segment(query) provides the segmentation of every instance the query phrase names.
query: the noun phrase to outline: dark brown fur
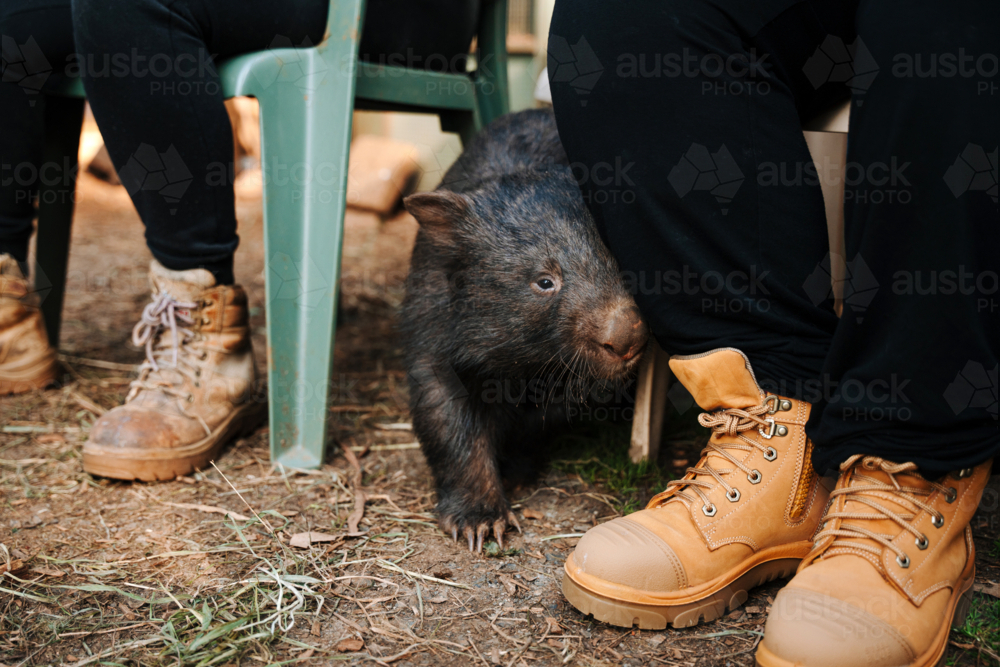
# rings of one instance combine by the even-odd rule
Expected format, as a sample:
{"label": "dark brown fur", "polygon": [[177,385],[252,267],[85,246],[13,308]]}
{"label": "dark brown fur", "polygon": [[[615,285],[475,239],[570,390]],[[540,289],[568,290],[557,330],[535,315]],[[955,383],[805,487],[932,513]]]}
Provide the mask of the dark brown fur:
{"label": "dark brown fur", "polygon": [[504,116],[482,132],[447,173],[438,191],[410,196],[405,205],[421,224],[413,255],[401,317],[414,429],[437,482],[441,526],[455,537],[464,536],[477,550],[491,531],[500,543],[508,524],[517,525],[503,492],[502,477],[531,472],[553,428],[565,422],[567,408],[584,400],[598,385],[622,383],[635,368],[647,337],[646,328],[620,278],[617,265],[599,237],[570,170],[550,111],[529,111]]}

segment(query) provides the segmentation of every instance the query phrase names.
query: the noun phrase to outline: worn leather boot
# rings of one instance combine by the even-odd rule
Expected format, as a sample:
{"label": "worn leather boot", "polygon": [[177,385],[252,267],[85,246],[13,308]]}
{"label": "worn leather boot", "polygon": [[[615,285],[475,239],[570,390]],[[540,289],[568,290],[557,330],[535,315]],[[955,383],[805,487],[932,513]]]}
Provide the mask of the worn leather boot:
{"label": "worn leather boot", "polygon": [[240,286],[217,286],[211,273],[203,269],[170,271],[154,260],[149,271],[154,295],[133,331],[133,343],[146,348],[146,359],[139,367],[139,378],[133,382],[124,404],[103,415],[93,426],[83,450],[83,468],[92,474],[122,479],[169,480],[207,465],[230,438],[253,431],[263,415],[266,403],[256,395],[256,375],[249,332],[246,294]]}
{"label": "worn leather boot", "polygon": [[896,464],[876,457],[853,456],[841,466],[841,474],[811,553],[802,562],[795,577],[775,598],[756,657],[762,667],[843,667],[851,664],[872,667],[934,667],[943,657],[951,628],[962,624],[970,604],[975,571],[975,556],[970,524],[990,475],[990,462],[931,481],[921,477],[913,463]]}
{"label": "worn leather boot", "polygon": [[36,294],[32,292],[16,261],[9,254],[0,254],[0,395],[19,393],[41,388],[54,381],[56,376],[56,351],[50,346],[46,333]]}
{"label": "worn leather boot", "polygon": [[811,444],[803,432],[811,407],[808,403],[766,394],[758,387],[748,360],[739,350],[723,348],[701,355],[670,358],[670,368],[706,413],[699,416],[699,422],[714,431],[697,465],[688,469],[684,478],[670,482],[665,491],[654,497],[645,509],[588,530],[566,562],[563,583],[564,596],[580,611],[617,626],[653,629],[689,627],[713,619],[744,603],[750,589],[769,580],[790,576],[808,551],[829,495],[810,465]]}

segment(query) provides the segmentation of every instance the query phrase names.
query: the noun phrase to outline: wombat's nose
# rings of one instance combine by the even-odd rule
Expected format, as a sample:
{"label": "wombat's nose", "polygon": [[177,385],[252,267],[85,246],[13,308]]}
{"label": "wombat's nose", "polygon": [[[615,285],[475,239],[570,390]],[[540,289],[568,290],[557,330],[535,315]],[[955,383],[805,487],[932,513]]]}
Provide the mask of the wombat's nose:
{"label": "wombat's nose", "polygon": [[626,361],[632,358],[642,350],[648,338],[648,328],[636,306],[620,307],[612,313],[608,319],[603,330],[595,342],[608,353]]}

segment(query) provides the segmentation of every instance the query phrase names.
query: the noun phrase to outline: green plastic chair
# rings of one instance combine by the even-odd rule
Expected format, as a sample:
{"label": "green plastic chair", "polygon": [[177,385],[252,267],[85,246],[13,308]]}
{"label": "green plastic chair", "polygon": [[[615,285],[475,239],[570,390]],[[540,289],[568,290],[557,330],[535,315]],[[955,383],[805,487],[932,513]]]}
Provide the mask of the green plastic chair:
{"label": "green plastic chair", "polygon": [[[470,74],[446,74],[364,63],[357,58],[365,0],[331,0],[325,40],[313,48],[274,49],[242,55],[220,63],[221,86],[226,97],[255,96],[260,104],[262,168],[283,167],[292,178],[264,178],[263,213],[265,238],[270,442],[271,461],[293,468],[312,468],[321,465],[326,441],[348,163],[353,108],[437,113],[444,131],[457,132],[466,143],[480,127],[508,111],[506,59],[506,0],[482,0],[477,42],[477,62],[489,64]],[[40,192],[36,276],[41,276],[42,311],[52,345],[58,345],[76,181],[43,185]],[[78,79],[58,89],[47,90],[45,161],[76,165],[85,92]]]}

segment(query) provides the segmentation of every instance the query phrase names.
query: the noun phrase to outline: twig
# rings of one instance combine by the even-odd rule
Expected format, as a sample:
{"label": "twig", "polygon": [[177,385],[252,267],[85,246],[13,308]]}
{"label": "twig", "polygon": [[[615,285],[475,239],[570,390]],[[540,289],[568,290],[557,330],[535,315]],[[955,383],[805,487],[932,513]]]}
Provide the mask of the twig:
{"label": "twig", "polygon": [[78,357],[60,353],[57,358],[64,363],[68,363],[87,366],[109,370],[114,370],[130,372],[135,372],[136,368],[136,364],[125,364],[100,360]]}

